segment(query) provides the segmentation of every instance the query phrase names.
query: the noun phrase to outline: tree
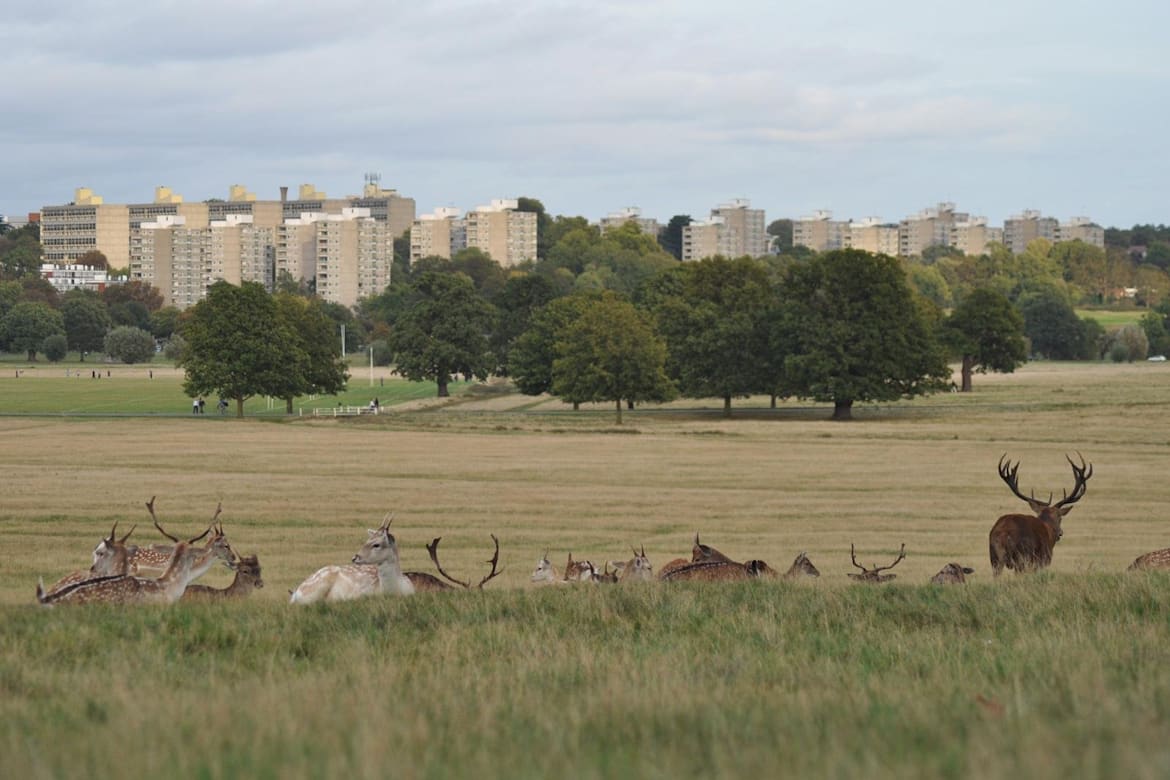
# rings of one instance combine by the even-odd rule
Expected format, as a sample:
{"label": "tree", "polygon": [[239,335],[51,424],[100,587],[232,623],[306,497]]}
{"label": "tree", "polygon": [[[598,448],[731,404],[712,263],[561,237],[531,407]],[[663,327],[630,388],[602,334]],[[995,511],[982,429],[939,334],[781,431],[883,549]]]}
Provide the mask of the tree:
{"label": "tree", "polygon": [[1149,353],[1149,341],[1143,328],[1137,324],[1127,324],[1110,335],[1109,344],[1106,350],[1109,357],[1115,362],[1132,362],[1145,359]]}
{"label": "tree", "polygon": [[548,215],[542,202],[537,199],[523,196],[518,198],[516,211],[537,213],[537,258],[545,258],[550,248],[550,229],[553,224],[552,218]]}
{"label": "tree", "polygon": [[128,326],[149,331],[151,327],[151,312],[143,302],[134,300],[113,303],[107,307],[112,324],[119,326]]}
{"label": "tree", "polygon": [[[163,294],[156,288],[146,282],[138,280],[133,280],[120,284],[110,284],[102,292],[102,297],[108,307],[112,310],[115,305],[129,303],[133,301],[140,303],[150,312],[156,311],[163,306]],[[145,326],[150,324],[146,321]]]}
{"label": "tree", "polygon": [[21,228],[12,230],[0,236],[0,276],[15,279],[38,272],[43,254],[43,248],[38,239],[38,233],[34,222]]}
{"label": "tree", "polygon": [[497,363],[496,370],[501,376],[511,376],[510,360],[512,348],[516,341],[528,328],[533,314],[554,298],[554,291],[551,283],[543,276],[533,273],[509,277],[499,295],[492,300],[500,315],[491,339],[491,347]]}
{"label": "tree", "polygon": [[389,345],[396,355],[398,372],[412,381],[434,380],[438,387],[438,397],[449,397],[448,385],[454,372],[486,380],[495,364],[490,353],[488,339],[496,319],[496,308],[480,297],[468,276],[428,271],[412,284],[412,300],[396,320]]}
{"label": "tree", "polygon": [[127,364],[143,363],[150,362],[156,351],[156,343],[152,335],[147,331],[131,326],[119,326],[107,333],[104,340],[104,350],[107,356],[120,360]]}
{"label": "tree", "polygon": [[244,401],[256,395],[272,395],[284,388],[289,372],[301,372],[304,353],[296,348],[296,338],[279,314],[274,300],[259,283],[246,282],[238,287],[220,280],[208,288],[207,297],[188,310],[188,317],[181,326],[180,334],[187,344],[177,365],[185,369],[184,391],[191,397],[214,394],[236,401],[237,417],[243,417]]}
{"label": "tree", "polygon": [[337,328],[334,320],[326,313],[324,303],[286,294],[280,294],[274,297],[283,329],[292,334],[296,348],[304,357],[293,364],[299,370],[286,372],[284,387],[270,389],[267,394],[286,399],[286,413],[293,414],[293,399],[298,395],[318,394],[333,395],[346,388],[348,369],[341,356],[340,340],[336,337]]}
{"label": "tree", "polygon": [[663,249],[677,259],[681,261],[683,244],[682,238],[683,228],[693,222],[692,218],[688,215],[675,215],[669,221],[667,225],[661,232],[658,238],[659,242]]}
{"label": "tree", "polygon": [[569,403],[614,401],[617,425],[622,423],[622,402],[659,402],[671,400],[677,392],[665,372],[666,345],[655,332],[649,317],[613,293],[608,292],[586,304],[581,315],[561,332],[555,346],[557,356],[553,364],[553,393]]}
{"label": "tree", "polygon": [[1159,355],[1166,355],[1170,350],[1170,332],[1166,324],[1166,317],[1159,311],[1148,311],[1139,322],[1146,335],[1150,354]]}
{"label": "tree", "polygon": [[1081,289],[1095,303],[1103,303],[1108,286],[1106,255],[1105,250],[1078,240],[1055,243],[1049,255],[1060,265],[1065,280]]}
{"label": "tree", "polygon": [[774,298],[764,265],[749,257],[733,260],[717,256],[681,266],[682,294],[668,298],[654,309],[659,328],[668,346],[667,371],[684,396],[692,398],[722,398],[725,417],[730,417],[732,398],[774,391],[777,372],[773,368],[769,346],[770,313]]}
{"label": "tree", "polygon": [[1047,286],[1024,294],[1017,303],[1024,318],[1026,335],[1029,340],[1032,354],[1054,360],[1076,360],[1085,353],[1085,333],[1084,328],[1066,297],[1055,287]]}
{"label": "tree", "polygon": [[86,252],[75,259],[74,264],[104,270],[109,267],[108,260],[105,254],[98,250],[94,249]]}
{"label": "tree", "polygon": [[776,219],[769,224],[766,231],[771,238],[770,243],[770,249],[775,252],[778,253],[791,249],[793,245],[794,225],[793,220],[789,219]]}
{"label": "tree", "polygon": [[177,328],[181,312],[176,306],[165,306],[151,313],[149,317],[151,333],[157,338],[164,340],[170,338]]}
{"label": "tree", "polygon": [[64,334],[64,321],[60,312],[45,303],[36,301],[21,301],[11,308],[0,323],[0,344],[13,351],[26,353],[28,361],[33,362],[47,337],[57,333]]}
{"label": "tree", "polygon": [[112,325],[112,321],[105,305],[97,294],[91,291],[79,290],[72,290],[65,295],[61,307],[64,323],[65,332],[70,347],[79,352],[82,363],[87,352],[103,351],[105,338]]}
{"label": "tree", "polygon": [[822,253],[805,263],[793,265],[781,290],[784,312],[783,328],[792,343],[792,353],[785,360],[785,377],[795,395],[834,403],[833,420],[850,420],[854,401],[886,401],[927,394],[945,388],[951,374],[942,351],[926,323],[897,259],[850,248]]}
{"label": "tree", "polygon": [[988,370],[1010,373],[1027,359],[1027,348],[1024,336],[1024,319],[1005,296],[989,288],[977,288],[967,295],[944,322],[943,340],[961,359],[961,392],[971,392],[972,371],[984,373]]}
{"label": "tree", "polygon": [[42,344],[41,350],[50,362],[57,362],[61,360],[66,356],[68,348],[67,340],[64,334],[57,334],[49,335]]}
{"label": "tree", "polygon": [[553,364],[557,357],[556,344],[562,333],[571,323],[579,319],[589,305],[599,294],[583,293],[554,299],[533,311],[529,325],[516,340],[510,354],[508,368],[509,374],[522,394],[535,395],[551,392],[553,383]]}

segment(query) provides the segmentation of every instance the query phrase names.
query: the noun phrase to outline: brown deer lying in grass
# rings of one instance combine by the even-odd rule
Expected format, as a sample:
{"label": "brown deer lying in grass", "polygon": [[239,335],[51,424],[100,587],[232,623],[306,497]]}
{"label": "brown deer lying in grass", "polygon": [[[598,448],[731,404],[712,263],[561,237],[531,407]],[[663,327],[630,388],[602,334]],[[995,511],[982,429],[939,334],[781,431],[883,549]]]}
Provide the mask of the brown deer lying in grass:
{"label": "brown deer lying in grass", "polygon": [[[155,527],[163,536],[171,541],[171,545],[154,544],[147,546],[139,546],[130,548],[127,573],[136,576],[157,576],[169,565],[170,557],[173,547],[179,540],[164,530],[158,521],[154,509],[155,495],[145,504]],[[192,541],[198,541],[213,531],[220,537],[224,536],[222,526],[216,527],[216,521],[222,512],[222,502],[217,508],[204,534]]]}
{"label": "brown deer lying in grass", "polygon": [[558,568],[550,561],[546,550],[537,564],[530,576],[530,581],[537,585],[551,585],[593,582],[596,569],[589,560],[574,561],[570,551],[563,576]]}
{"label": "brown deer lying in grass", "polygon": [[967,567],[955,562],[952,562],[945,565],[930,581],[931,584],[966,584],[966,575],[974,574],[974,569]]}
{"label": "brown deer lying in grass", "polygon": [[367,541],[352,558],[352,564],[326,566],[311,575],[292,592],[289,603],[297,604],[346,600],[381,594],[400,595],[410,595],[414,593],[414,586],[401,570],[395,537],[388,531],[393,516],[389,516],[378,529],[369,529]]}
{"label": "brown deer lying in grass", "polygon": [[716,549],[702,543],[696,533],[690,562],[677,559],[667,564],[659,574],[659,581],[733,581],[759,577],[768,578],[775,578],[780,575],[764,561],[755,559],[742,563],[736,562]]}
{"label": "brown deer lying in grass", "polygon": [[626,562],[619,573],[617,579],[618,583],[625,583],[648,582],[654,579],[652,566],[644,551],[644,544],[640,551],[636,549],[632,550],[634,557]]}
{"label": "brown deer lying in grass", "polygon": [[800,552],[788,570],[782,575],[782,579],[795,579],[805,577],[820,577],[819,571],[808,558],[806,552]]}
{"label": "brown deer lying in grass", "polygon": [[999,475],[1015,496],[1026,502],[1036,515],[1010,514],[999,517],[989,535],[990,559],[994,574],[997,578],[1004,568],[1014,569],[1018,573],[1038,570],[1050,566],[1054,546],[1062,537],[1061,520],[1085,494],[1086,486],[1093,473],[1092,467],[1078,452],[1081,462],[1079,467],[1066,455],[1074,476],[1074,487],[1071,494],[1065,493],[1061,500],[1053,504],[1050,499],[1046,502],[1022,495],[1018,487],[1018,462],[1013,466],[1005,454],[1001,457],[998,468]]}
{"label": "brown deer lying in grass", "polygon": [[47,606],[66,603],[170,604],[181,598],[188,585],[203,574],[217,561],[232,562],[235,556],[224,537],[219,537],[206,547],[198,548],[191,544],[206,535],[206,532],[193,540],[177,542],[172,553],[170,564],[158,579],[141,578],[129,575],[99,577],[74,584],[52,594],[46,594],[39,582],[36,593],[38,602]]}
{"label": "brown deer lying in grass", "polygon": [[[408,578],[417,592],[453,590],[453,586],[448,584],[428,573],[422,572],[407,572],[403,575]],[[436,537],[426,548],[432,561],[441,575],[448,580],[466,589],[471,589],[470,581],[465,582],[454,578],[446,573],[439,562],[437,552],[441,537]],[[495,547],[493,557],[485,562],[491,565],[491,571],[477,584],[476,589],[482,589],[487,582],[502,573],[502,569],[497,570],[499,554],[499,544],[496,536],[491,534]]]}
{"label": "brown deer lying in grass", "polygon": [[127,573],[130,550],[125,543],[135,529],[136,525],[120,539],[116,537],[117,522],[115,522],[109,536],[102,539],[93,551],[91,567],[87,570],[73,572],[60,579],[47,589],[46,595],[50,596],[68,586],[98,577],[123,575]]}
{"label": "brown deer lying in grass", "polygon": [[1127,570],[1147,570],[1170,569],[1170,548],[1150,552],[1142,555],[1135,559],[1133,563],[1129,566]]}
{"label": "brown deer lying in grass", "polygon": [[235,571],[235,577],[230,585],[222,589],[204,585],[190,584],[184,592],[181,601],[209,601],[239,599],[247,598],[255,589],[263,588],[264,584],[261,575],[261,568],[256,555],[242,557],[229,566]]}
{"label": "brown deer lying in grass", "polygon": [[877,584],[886,582],[896,578],[897,574],[881,574],[881,572],[891,569],[905,558],[905,546],[903,542],[898,556],[890,566],[876,566],[872,568],[867,568],[857,562],[853,545],[851,543],[851,556],[854,566],[862,570],[862,574],[848,573],[848,577],[860,582],[872,584]]}

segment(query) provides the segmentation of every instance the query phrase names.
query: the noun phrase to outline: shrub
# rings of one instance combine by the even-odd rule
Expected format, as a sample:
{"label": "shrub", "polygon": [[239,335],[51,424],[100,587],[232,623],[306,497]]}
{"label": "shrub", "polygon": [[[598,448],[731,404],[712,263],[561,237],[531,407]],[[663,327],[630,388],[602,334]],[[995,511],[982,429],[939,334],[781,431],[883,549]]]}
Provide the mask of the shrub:
{"label": "shrub", "polygon": [[182,336],[175,332],[168,340],[162,352],[168,359],[176,361],[182,357],[187,345]]}
{"label": "shrub", "polygon": [[65,335],[61,334],[54,334],[45,338],[42,343],[41,350],[50,362],[57,362],[63,359],[67,353],[67,340]]}
{"label": "shrub", "polygon": [[136,327],[124,325],[114,329],[107,334],[104,341],[104,349],[107,355],[128,364],[148,362],[153,358],[156,348],[153,336],[148,332]]}

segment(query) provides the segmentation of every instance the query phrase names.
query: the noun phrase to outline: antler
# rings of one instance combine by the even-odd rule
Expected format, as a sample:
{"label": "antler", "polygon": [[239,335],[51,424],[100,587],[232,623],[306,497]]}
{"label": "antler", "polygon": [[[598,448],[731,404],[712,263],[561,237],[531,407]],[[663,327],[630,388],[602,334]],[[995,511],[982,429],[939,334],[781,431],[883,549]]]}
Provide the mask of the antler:
{"label": "antler", "polygon": [[1019,460],[1013,465],[1005,453],[1001,457],[998,467],[999,476],[1008,486],[1014,495],[1029,504],[1033,511],[1039,512],[1043,508],[1049,506],[1051,502],[1051,495],[1048,503],[1035,498],[1034,493],[1030,496],[1023,495],[1018,489],[1018,471],[1020,464]]}
{"label": "antler", "polygon": [[1065,494],[1063,498],[1055,504],[1056,508],[1074,504],[1084,496],[1088,479],[1092,477],[1093,471],[1092,464],[1087,464],[1079,451],[1077,453],[1081,463],[1079,468],[1066,453],[1066,459],[1069,463],[1074,473],[1075,484],[1072,494]]}
{"label": "antler", "polygon": [[[123,544],[125,543],[136,528],[136,524],[117,542]],[[115,526],[116,529],[116,523]]]}
{"label": "antler", "polygon": [[177,544],[180,540],[164,530],[159,523],[155,514],[154,507],[154,503],[156,496],[153,496],[145,505],[151,516],[155,526],[161,534]]}
{"label": "antler", "polygon": [[495,547],[493,558],[488,561],[491,565],[491,572],[481,580],[477,587],[481,589],[486,582],[502,573],[502,569],[497,570],[499,551],[499,545],[498,538],[493,534],[491,534]]}
{"label": "antler", "polygon": [[891,569],[895,566],[902,560],[905,558],[905,546],[904,542],[901,546],[900,553],[893,563],[888,566],[880,567],[876,567],[869,572],[875,573],[886,570]]}
{"label": "antler", "polygon": [[904,559],[905,555],[905,545],[903,542],[898,556],[893,563],[888,566],[881,567],[867,568],[860,564],[856,561],[854,545],[851,542],[851,558],[854,566],[862,570],[863,575],[849,575],[863,577],[872,576],[886,570],[891,569]]}
{"label": "antler", "polygon": [[465,582],[457,579],[446,573],[439,562],[437,555],[438,546],[441,541],[441,537],[437,537],[429,544],[426,547],[431,559],[442,576],[449,580],[466,588],[470,588],[469,582]]}

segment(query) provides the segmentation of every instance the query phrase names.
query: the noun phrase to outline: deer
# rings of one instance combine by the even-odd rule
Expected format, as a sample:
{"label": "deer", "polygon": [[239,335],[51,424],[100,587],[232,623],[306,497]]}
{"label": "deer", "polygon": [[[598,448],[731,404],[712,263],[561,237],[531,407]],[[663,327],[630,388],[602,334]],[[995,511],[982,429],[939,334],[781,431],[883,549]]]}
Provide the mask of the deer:
{"label": "deer", "polygon": [[243,599],[250,595],[254,589],[264,588],[264,584],[261,575],[261,568],[256,555],[241,557],[229,566],[235,571],[235,577],[230,585],[225,588],[218,588],[196,584],[189,585],[181,597],[181,601],[209,601]]}
{"label": "deer", "polygon": [[348,600],[380,594],[407,596],[415,592],[414,586],[401,570],[396,539],[389,529],[393,517],[389,514],[378,529],[368,529],[368,538],[348,565],[332,565],[323,567],[303,581],[291,594],[290,603],[302,604]]}
{"label": "deer", "polygon": [[1005,568],[1013,569],[1018,573],[1036,571],[1050,565],[1055,544],[1062,538],[1061,520],[1085,494],[1087,482],[1093,476],[1093,467],[1077,452],[1081,462],[1079,467],[1066,453],[1066,458],[1074,474],[1074,487],[1071,493],[1065,492],[1061,500],[1053,504],[1051,494],[1047,502],[1035,498],[1034,494],[1026,497],[1018,489],[1019,462],[1013,465],[1005,453],[1000,460],[998,468],[999,475],[1015,496],[1026,502],[1035,514],[1006,514],[997,520],[989,534],[989,553],[994,576],[998,577]]}
{"label": "deer", "polygon": [[538,585],[560,585],[587,582],[593,582],[596,570],[592,563],[586,560],[582,561],[574,561],[570,551],[563,577],[560,571],[548,558],[548,551],[547,549],[539,560],[530,577],[532,583]]}
{"label": "deer", "polygon": [[222,536],[216,543],[200,548],[193,544],[207,534],[205,533],[192,540],[176,542],[169,565],[158,579],[139,578],[128,574],[99,577],[74,584],[52,594],[45,594],[42,583],[38,583],[36,596],[39,603],[46,606],[68,603],[169,604],[179,600],[190,583],[205,573],[217,560],[229,563],[234,560],[234,554]]}
{"label": "deer", "polygon": [[801,552],[794,560],[792,565],[780,578],[787,580],[796,579],[804,577],[820,577],[820,572],[808,558],[806,552]]}
{"label": "deer", "polygon": [[98,577],[122,575],[127,573],[130,551],[126,542],[137,526],[133,526],[121,539],[116,538],[117,522],[115,522],[109,536],[99,541],[92,554],[92,564],[88,570],[71,572],[48,588],[47,595],[51,595],[68,586]]}
{"label": "deer", "polygon": [[974,574],[974,569],[967,567],[955,562],[950,562],[943,567],[938,573],[931,578],[930,584],[966,584],[966,575]]}
{"label": "deer", "polygon": [[[408,578],[417,592],[426,591],[437,591],[454,590],[453,586],[446,583],[430,574],[423,572],[406,572],[404,576]],[[438,560],[438,547],[442,537],[436,537],[426,548],[431,559],[441,575],[448,580],[468,590],[472,589],[469,581],[458,580],[445,572]],[[482,589],[487,582],[502,573],[503,569],[497,569],[499,554],[499,544],[496,536],[491,534],[495,547],[493,557],[485,562],[491,565],[491,571],[477,584],[476,589]]]}
{"label": "deer", "polygon": [[896,578],[897,574],[882,574],[880,573],[893,568],[905,558],[905,544],[903,543],[897,558],[889,566],[875,566],[871,568],[867,568],[857,562],[853,545],[851,543],[851,556],[854,566],[862,570],[861,574],[853,573],[847,573],[848,577],[856,581],[871,584],[878,584],[890,581]]}
{"label": "deer", "polygon": [[736,562],[716,549],[702,543],[696,533],[692,551],[692,559],[688,562],[682,559],[676,559],[668,563],[659,573],[659,581],[730,581],[761,577],[766,578],[775,578],[781,575],[764,561],[755,559],[742,563]]}
{"label": "deer", "polygon": [[1144,570],[1170,569],[1170,548],[1150,552],[1142,555],[1135,559],[1132,564],[1128,567],[1128,571]]}
{"label": "deer", "polygon": [[[168,566],[173,544],[178,542],[177,538],[165,531],[159,523],[154,510],[155,495],[145,505],[149,512],[155,527],[162,535],[172,541],[171,545],[154,544],[144,547],[133,547],[130,551],[128,567],[128,573],[132,575],[157,576]],[[219,503],[207,530],[202,536],[198,537],[193,541],[198,541],[215,529],[217,535],[223,536],[222,526],[215,528],[215,521],[222,512],[222,503]]]}
{"label": "deer", "polygon": [[645,553],[644,544],[640,551],[632,548],[634,557],[627,562],[618,575],[618,583],[648,582],[653,580],[653,568]]}

